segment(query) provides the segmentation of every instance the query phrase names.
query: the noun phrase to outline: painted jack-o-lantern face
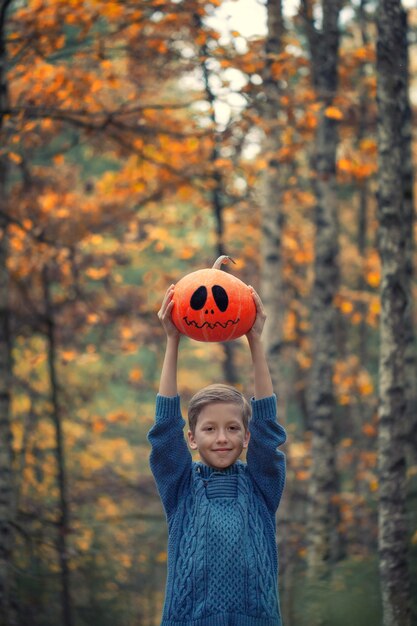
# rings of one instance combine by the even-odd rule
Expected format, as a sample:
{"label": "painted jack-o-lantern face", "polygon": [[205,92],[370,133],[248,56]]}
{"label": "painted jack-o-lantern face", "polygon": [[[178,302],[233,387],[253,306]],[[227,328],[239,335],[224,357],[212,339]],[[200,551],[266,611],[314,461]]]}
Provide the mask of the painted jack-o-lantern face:
{"label": "painted jack-o-lantern face", "polygon": [[221,342],[235,339],[247,333],[253,325],[256,315],[256,309],[250,289],[239,279],[219,269],[222,263],[227,261],[230,257],[222,256],[217,260],[212,268],[197,271],[187,275],[176,284],[173,297],[174,305],[172,316],[172,320],[180,332],[198,341]]}

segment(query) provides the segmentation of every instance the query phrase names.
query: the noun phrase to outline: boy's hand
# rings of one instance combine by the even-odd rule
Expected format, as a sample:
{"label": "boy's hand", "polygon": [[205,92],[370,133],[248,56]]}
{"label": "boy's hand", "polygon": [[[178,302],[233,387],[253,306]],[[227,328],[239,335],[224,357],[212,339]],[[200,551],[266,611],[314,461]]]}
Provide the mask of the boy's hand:
{"label": "boy's hand", "polygon": [[247,334],[247,337],[249,341],[252,339],[260,338],[263,330],[266,319],[266,314],[260,297],[253,287],[249,286],[251,293],[255,303],[257,313],[254,324],[250,330]]}
{"label": "boy's hand", "polygon": [[174,305],[173,297],[174,289],[174,285],[171,285],[167,290],[164,297],[161,307],[158,313],[158,317],[163,327],[168,338],[179,338],[180,334],[178,330],[172,321],[171,315]]}

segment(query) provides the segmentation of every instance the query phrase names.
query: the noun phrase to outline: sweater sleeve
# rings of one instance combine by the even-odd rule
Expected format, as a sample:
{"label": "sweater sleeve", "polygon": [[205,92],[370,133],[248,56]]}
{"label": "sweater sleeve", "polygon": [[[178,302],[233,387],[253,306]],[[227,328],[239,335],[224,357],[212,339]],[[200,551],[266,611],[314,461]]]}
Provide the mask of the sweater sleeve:
{"label": "sweater sleeve", "polygon": [[249,424],[251,435],[247,455],[247,465],[250,476],[262,494],[269,510],[274,513],[277,509],[284,489],[286,470],[284,453],[278,449],[286,440],[286,433],[284,429],[277,421],[277,410],[276,395],[258,400],[252,399],[252,418]]}
{"label": "sweater sleeve", "polygon": [[171,397],[166,397],[158,394],[156,400],[155,422],[148,434],[148,440],[152,447],[150,458],[150,464],[168,520],[176,508],[180,492],[185,480],[190,477],[192,458],[184,437],[183,430],[185,422],[181,413],[179,396]]}

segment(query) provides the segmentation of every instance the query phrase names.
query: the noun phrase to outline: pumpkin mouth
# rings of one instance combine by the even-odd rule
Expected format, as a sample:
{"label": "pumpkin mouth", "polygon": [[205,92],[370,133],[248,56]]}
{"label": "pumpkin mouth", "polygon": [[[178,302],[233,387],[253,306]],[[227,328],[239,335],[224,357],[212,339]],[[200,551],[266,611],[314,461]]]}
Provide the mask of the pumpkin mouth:
{"label": "pumpkin mouth", "polygon": [[224,329],[231,325],[235,325],[239,323],[240,319],[234,320],[231,319],[224,323],[217,321],[213,324],[206,321],[199,325],[195,320],[189,320],[186,315],[183,319],[188,326],[194,326],[199,329],[206,327],[210,329],[214,329],[218,327],[222,327]]}

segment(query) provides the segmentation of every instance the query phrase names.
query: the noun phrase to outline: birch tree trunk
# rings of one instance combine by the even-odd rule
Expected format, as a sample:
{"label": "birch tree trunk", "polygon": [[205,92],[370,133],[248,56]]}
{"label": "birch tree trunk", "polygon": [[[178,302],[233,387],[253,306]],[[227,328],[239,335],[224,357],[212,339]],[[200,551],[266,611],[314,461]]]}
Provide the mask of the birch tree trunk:
{"label": "birch tree trunk", "polygon": [[[279,398],[280,410],[285,412],[287,401],[283,372],[282,352],[284,345],[283,329],[286,306],[282,254],[282,233],[285,221],[283,206],[283,193],[285,189],[285,181],[288,177],[288,166],[280,161],[279,154],[281,147],[282,108],[281,99],[283,92],[280,81],[273,73],[273,67],[283,50],[283,39],[285,31],[281,0],[267,0],[267,32],[265,46],[265,60],[263,71],[264,100],[261,111],[262,121],[265,126],[265,136],[263,151],[267,164],[262,180],[261,215],[262,225],[261,270],[260,290],[267,317],[263,333],[269,366],[274,388]],[[280,576],[282,592],[282,613],[284,623],[290,623],[293,587],[294,567],[296,557],[293,545],[286,541],[279,544],[280,560]],[[280,509],[280,535],[288,538],[292,521],[296,518],[299,499],[299,484],[293,484],[291,490],[287,490]]]}
{"label": "birch tree trunk", "polygon": [[400,64],[404,62],[403,47],[406,34],[404,27],[405,22],[400,0],[380,0],[377,13],[377,85],[379,165],[378,184],[379,249],[381,260],[381,306],[379,372],[379,422],[378,445],[379,491],[379,554],[384,626],[411,626],[410,597],[410,581],[407,563],[408,542],[405,501],[406,485],[405,435],[406,396],[404,362],[406,314],[409,294],[405,271],[406,245],[403,176],[403,153],[404,105],[401,101],[406,92],[405,76]]}
{"label": "birch tree trunk", "polygon": [[336,559],[338,548],[337,520],[339,515],[333,499],[338,490],[335,444],[335,411],[336,407],[333,384],[333,375],[336,356],[336,331],[337,315],[334,303],[339,283],[338,254],[338,227],[336,185],[336,150],[338,142],[337,121],[327,114],[337,92],[337,78],[339,41],[338,18],[341,4],[336,0],[323,0],[322,5],[323,14],[322,29],[318,30],[314,23],[311,5],[304,0],[304,13],[310,50],[313,79],[318,101],[321,105],[316,140],[314,160],[314,175],[316,199],[314,280],[311,297],[312,305],[312,363],[308,400],[310,427],[312,432],[312,462],[309,486],[308,538],[307,561],[309,574],[314,580],[328,574],[329,564]]}
{"label": "birch tree trunk", "polygon": [[265,345],[274,387],[281,399],[283,395],[282,382],[282,369],[279,364],[283,340],[283,327],[284,313],[281,242],[284,219],[282,207],[282,166],[278,159],[278,155],[281,145],[279,118],[281,90],[279,82],[272,74],[272,65],[282,51],[282,38],[284,30],[281,0],[267,0],[267,36],[265,48],[266,57],[263,74],[265,101],[262,112],[263,120],[266,125],[266,140],[263,148],[267,159],[267,167],[263,179],[262,217],[261,283],[260,289],[267,316],[264,331]]}
{"label": "birch tree trunk", "polygon": [[67,489],[67,481],[62,423],[62,414],[60,406],[56,365],[56,348],[54,311],[50,291],[49,279],[46,267],[43,275],[46,331],[48,346],[48,366],[51,391],[52,415],[55,431],[55,452],[57,467],[57,478],[59,494],[59,513],[57,523],[57,550],[60,567],[61,589],[61,599],[62,621],[63,626],[73,626],[71,591],[70,586],[70,575],[67,539],[69,531],[69,509]]}
{"label": "birch tree trunk", "polygon": [[[8,295],[9,275],[7,266],[8,250],[7,239],[7,191],[6,187],[7,169],[5,157],[1,155],[0,160],[0,626],[14,626],[17,622],[17,610],[14,598],[14,579],[11,565],[14,535],[15,509],[15,495],[13,475],[13,454],[10,421],[11,388],[12,384],[12,365],[9,320]],[[0,5],[0,137],[3,137],[4,126],[3,122],[8,100],[6,69],[5,26],[7,8],[10,2],[3,0]]]}

